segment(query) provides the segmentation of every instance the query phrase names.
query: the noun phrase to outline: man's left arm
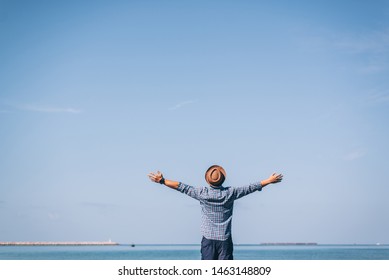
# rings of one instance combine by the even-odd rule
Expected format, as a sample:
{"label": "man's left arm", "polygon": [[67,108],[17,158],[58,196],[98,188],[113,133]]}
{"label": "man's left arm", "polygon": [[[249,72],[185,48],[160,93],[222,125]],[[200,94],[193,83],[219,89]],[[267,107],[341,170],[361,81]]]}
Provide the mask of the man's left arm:
{"label": "man's left arm", "polygon": [[246,186],[234,188],[234,193],[235,199],[239,199],[240,198],[256,191],[260,191],[267,185],[281,182],[283,178],[282,174],[273,173],[270,177],[266,179],[256,183],[251,184]]}
{"label": "man's left arm", "polygon": [[283,175],[281,174],[274,173],[267,179],[263,180],[260,182],[262,186],[262,188],[270,184],[273,184],[281,182],[283,178]]}

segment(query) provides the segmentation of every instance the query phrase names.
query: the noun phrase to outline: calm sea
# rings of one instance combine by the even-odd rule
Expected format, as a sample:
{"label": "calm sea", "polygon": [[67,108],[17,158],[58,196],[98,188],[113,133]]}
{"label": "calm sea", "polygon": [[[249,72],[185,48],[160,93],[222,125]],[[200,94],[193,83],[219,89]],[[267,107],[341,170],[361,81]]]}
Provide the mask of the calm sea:
{"label": "calm sea", "polygon": [[[0,260],[200,260],[200,245],[138,245],[134,247],[127,245],[119,245],[117,246],[0,246]],[[320,245],[304,246],[300,245],[274,246],[252,245],[239,245],[234,247],[234,256],[236,260],[389,260],[389,245]]]}

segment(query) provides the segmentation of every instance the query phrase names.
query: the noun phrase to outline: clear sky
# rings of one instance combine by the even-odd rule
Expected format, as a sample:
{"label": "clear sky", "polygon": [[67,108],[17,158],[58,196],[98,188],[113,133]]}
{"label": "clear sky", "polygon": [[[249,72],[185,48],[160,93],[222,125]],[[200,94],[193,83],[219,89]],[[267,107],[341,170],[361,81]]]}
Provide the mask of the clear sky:
{"label": "clear sky", "polygon": [[212,164],[221,164],[227,172],[226,185],[237,186],[267,178],[273,172],[283,172],[285,181],[236,201],[233,222],[234,243],[287,242],[353,243],[389,243],[389,188],[387,176],[389,172],[389,1],[134,1],[2,1],[0,8],[0,241],[78,241],[111,240],[123,243],[200,243],[200,208],[198,202],[180,193],[149,181],[147,172],[160,170],[166,177],[196,186],[205,184],[204,172]]}

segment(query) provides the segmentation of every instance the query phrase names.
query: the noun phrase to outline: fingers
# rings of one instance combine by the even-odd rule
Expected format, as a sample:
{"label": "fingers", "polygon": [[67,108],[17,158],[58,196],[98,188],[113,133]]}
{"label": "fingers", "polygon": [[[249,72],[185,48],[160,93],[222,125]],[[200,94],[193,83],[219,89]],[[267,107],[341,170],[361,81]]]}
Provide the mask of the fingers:
{"label": "fingers", "polygon": [[159,182],[163,176],[161,172],[159,170],[156,174],[152,172],[149,173],[148,176],[151,181],[155,182]]}
{"label": "fingers", "polygon": [[280,174],[274,173],[270,176],[273,177],[274,182],[281,182],[283,178],[283,174]]}
{"label": "fingers", "polygon": [[151,173],[148,174],[148,176],[150,179],[151,180],[155,182],[157,182],[157,175],[151,172]]}

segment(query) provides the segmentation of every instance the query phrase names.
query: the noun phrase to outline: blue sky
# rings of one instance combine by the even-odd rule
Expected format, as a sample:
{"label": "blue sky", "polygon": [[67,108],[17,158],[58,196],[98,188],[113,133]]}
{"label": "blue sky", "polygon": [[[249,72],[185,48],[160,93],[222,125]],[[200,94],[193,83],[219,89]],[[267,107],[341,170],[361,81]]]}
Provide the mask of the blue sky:
{"label": "blue sky", "polygon": [[356,243],[389,243],[388,163],[389,75],[389,1],[239,1],[0,1],[0,235],[0,241],[33,241],[112,240],[124,243],[199,243],[200,209],[197,201],[149,181],[147,172],[161,170],[166,177],[194,185],[205,185],[204,172],[212,164],[221,164],[227,171],[226,185],[240,185],[264,179],[275,171],[284,173],[284,181],[237,201],[234,208],[233,233],[235,243],[286,242]]}

